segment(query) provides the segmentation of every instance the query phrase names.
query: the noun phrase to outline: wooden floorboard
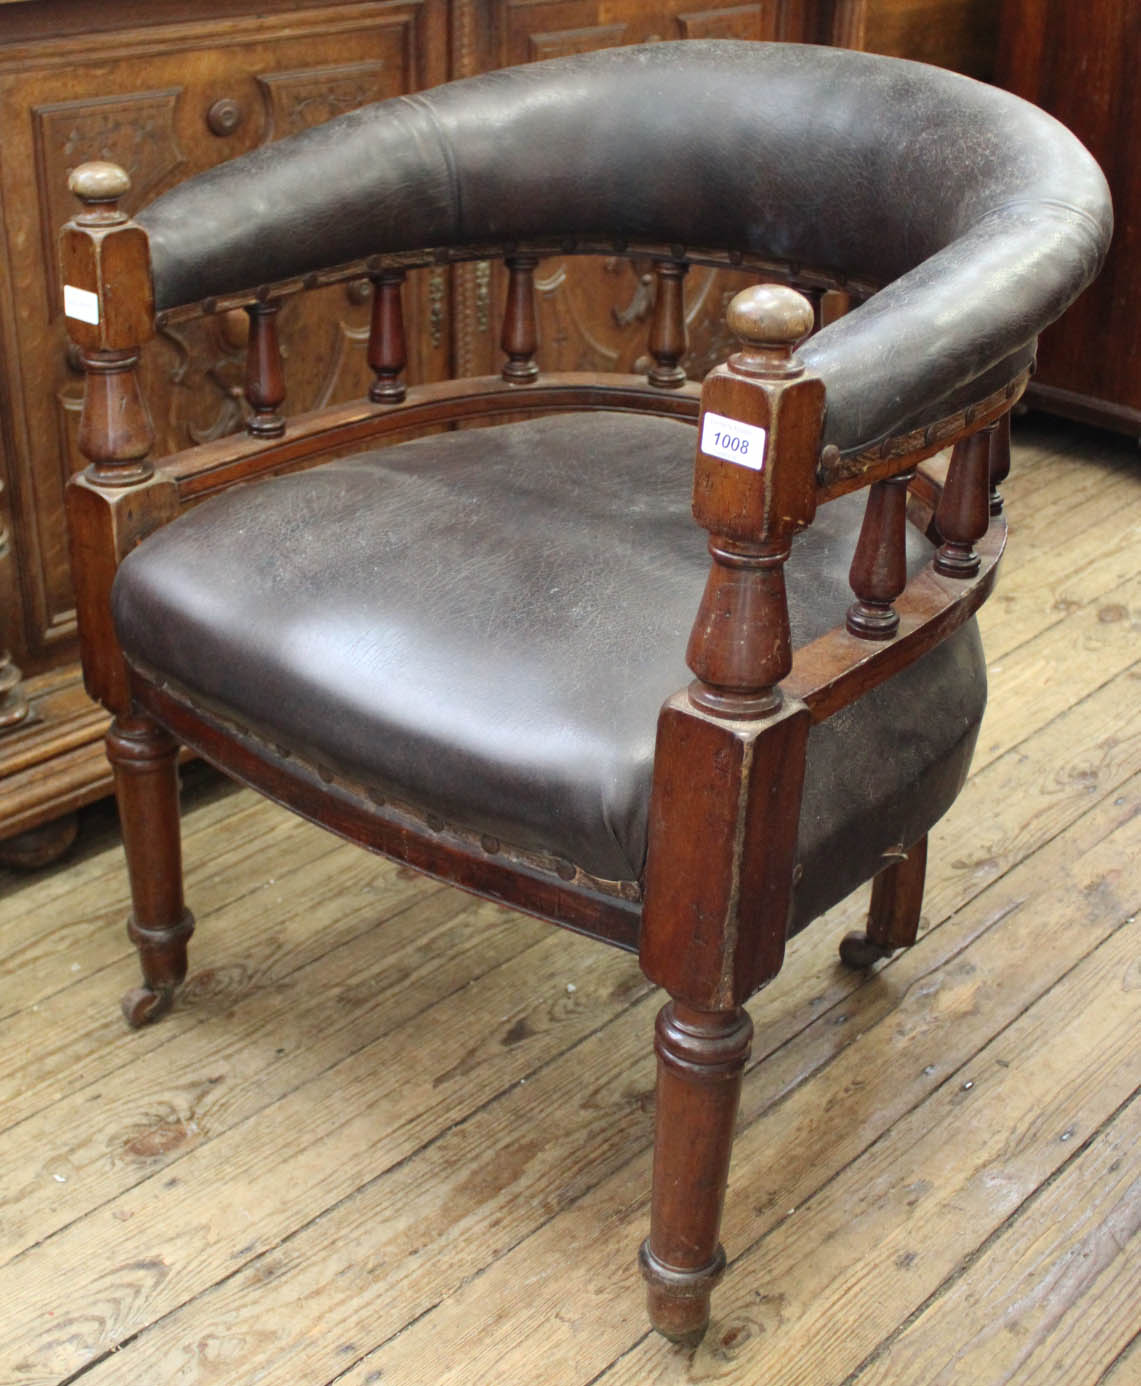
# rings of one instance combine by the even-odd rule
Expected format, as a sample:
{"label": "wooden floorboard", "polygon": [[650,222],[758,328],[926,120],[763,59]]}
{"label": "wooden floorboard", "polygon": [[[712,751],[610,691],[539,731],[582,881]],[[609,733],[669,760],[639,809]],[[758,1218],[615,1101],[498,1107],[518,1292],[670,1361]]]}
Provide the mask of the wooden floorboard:
{"label": "wooden floorboard", "polygon": [[114,1386],[157,1383],[390,1386],[667,1386],[714,1381],[741,1386],[1137,1386],[1141,1381],[1141,1025],[1141,671],[1137,635],[1141,464],[1130,441],[1034,418],[1021,428],[1007,498],[1012,538],[997,592],[981,615],[992,679],[990,701],[969,785],[935,832],[919,942],[868,977],[841,968],[834,947],[866,903],[857,896],[794,940],[781,978],[751,1004],[757,1035],[746,1077],[723,1233],[730,1263],[704,1344],[683,1352],[646,1331],[634,1253],[648,1220],[655,993],[632,958],[464,896],[346,846],[192,767],[185,832],[189,896],[199,918],[190,981],[172,1015],[137,1035],[121,1025],[116,998],[136,977],[113,814],[97,805],[71,862],[27,877],[0,872],[0,1384]]}

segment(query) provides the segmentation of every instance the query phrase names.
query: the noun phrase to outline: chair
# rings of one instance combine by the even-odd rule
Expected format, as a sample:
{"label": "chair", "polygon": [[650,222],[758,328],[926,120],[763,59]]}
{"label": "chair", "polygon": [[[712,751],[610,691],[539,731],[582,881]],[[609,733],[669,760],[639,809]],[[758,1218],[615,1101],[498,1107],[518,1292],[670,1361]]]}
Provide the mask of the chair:
{"label": "chair", "polygon": [[[366,108],[187,180],[130,220],[117,208],[128,179],[111,164],[84,165],[71,178],[82,208],[61,235],[66,316],[87,372],[80,444],[91,464],[69,487],[72,548],[87,687],[115,715],[107,744],[116,779],[144,984],[123,1002],[131,1025],[158,1018],[185,976],[192,921],[181,892],[176,760],[180,745],[339,835],[475,892],[629,950],[669,996],[657,1020],[658,1090],[651,1232],[640,1254],[654,1326],[678,1341],[699,1339],[725,1259],[718,1232],[750,1021],[743,1004],[780,971],[786,939],[868,879],[874,882],[866,931],[842,942],[844,961],[865,968],[916,939],[929,830],[963,785],[986,697],[975,612],[992,588],[1006,533],[997,487],[1009,465],[1008,416],[1031,371],[1036,337],[1096,273],[1111,230],[1106,185],[1091,158],[1060,125],[1018,99],[941,70],[838,50],[724,41],[630,47],[508,70]],[[656,283],[648,376],[541,372],[536,362],[535,265],[544,253],[652,256]],[[248,430],[150,464],[151,430],[138,382],[139,347],[160,328],[238,307],[249,315]],[[406,386],[401,287],[407,269],[500,256],[509,270],[501,377]],[[274,314],[289,294],[366,276],[373,284],[369,398],[286,419]],[[743,267],[762,283],[734,298],[726,319],[740,347],[699,386],[684,380],[683,276],[691,264]],[[826,291],[847,295],[852,310],[814,333]]]}

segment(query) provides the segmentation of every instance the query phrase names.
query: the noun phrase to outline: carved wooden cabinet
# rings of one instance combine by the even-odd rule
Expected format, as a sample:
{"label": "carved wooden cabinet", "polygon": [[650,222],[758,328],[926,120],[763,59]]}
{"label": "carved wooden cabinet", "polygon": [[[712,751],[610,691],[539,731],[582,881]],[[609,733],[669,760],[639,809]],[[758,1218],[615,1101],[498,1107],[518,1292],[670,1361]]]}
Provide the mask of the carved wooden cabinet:
{"label": "carved wooden cabinet", "polygon": [[[974,71],[980,67],[975,45],[984,0],[436,0],[0,0],[0,258],[4,266],[0,324],[0,856],[47,854],[67,837],[66,814],[108,789],[100,714],[79,685],[62,497],[69,472],[83,464],[75,445],[82,379],[65,347],[55,255],[56,232],[71,211],[67,172],[83,161],[105,157],[127,168],[134,184],[125,205],[130,211],[195,171],[359,105],[490,68],[627,43],[717,37],[839,43],[907,52],[910,32],[922,33],[925,55]],[[545,369],[639,369],[654,288],[650,264],[553,257],[539,266],[541,360]],[[148,398],[158,399],[156,455],[241,426],[245,314],[163,332],[147,351]],[[409,303],[410,380],[498,369],[502,268],[486,263],[416,272]],[[364,359],[370,285],[365,282],[327,289],[338,305],[331,330],[298,295],[280,313],[289,412],[364,392],[369,377]],[[685,278],[689,374],[699,376],[727,352],[722,308],[745,278],[694,267]],[[944,19],[942,50],[932,36],[933,7]],[[53,822],[41,842],[19,835]]]}
{"label": "carved wooden cabinet", "polygon": [[[0,840],[67,811],[104,790],[106,779],[100,743],[102,719],[81,691],[75,660],[74,617],[63,518],[63,491],[69,472],[83,464],[75,444],[83,380],[65,347],[55,249],[58,229],[72,211],[67,171],[87,159],[107,157],[131,173],[130,207],[141,205],[189,174],[354,107],[441,81],[448,75],[446,0],[363,0],[357,3],[180,4],[26,2],[0,5],[0,190],[4,256],[1,507],[0,574],[0,647],[11,651],[0,675],[0,798]],[[160,454],[240,426],[246,316],[238,313],[206,329],[171,329],[149,348],[145,362]],[[299,409],[363,392],[370,378],[364,356],[369,311],[367,282],[326,290],[337,302],[331,328],[297,298],[283,310],[281,326],[291,407]],[[450,368],[446,283],[443,271],[421,276],[409,312],[416,374],[437,377]]]}
{"label": "carved wooden cabinet", "polygon": [[1057,0],[1008,0],[1003,4],[996,77],[1000,84],[1050,111],[1077,134],[1100,162],[1112,190],[1116,225],[1113,242],[1100,277],[1041,339],[1038,372],[1027,394],[1031,403],[1051,412],[1141,436],[1141,178],[1137,150],[1141,135],[1141,104],[1136,71],[1141,42],[1141,6],[1134,0],[1088,0],[1077,6]]}

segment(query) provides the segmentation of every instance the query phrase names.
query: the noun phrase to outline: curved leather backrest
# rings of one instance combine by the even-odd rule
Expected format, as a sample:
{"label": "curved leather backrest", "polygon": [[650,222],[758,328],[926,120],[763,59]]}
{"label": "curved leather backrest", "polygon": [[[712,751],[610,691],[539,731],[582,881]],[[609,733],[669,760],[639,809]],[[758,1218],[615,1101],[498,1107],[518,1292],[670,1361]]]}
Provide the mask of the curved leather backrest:
{"label": "curved leather backrest", "polygon": [[252,287],[377,253],[563,235],[605,236],[753,253],[887,284],[867,304],[813,338],[800,352],[828,386],[825,438],[846,452],[938,417],[959,402],[1002,384],[1030,359],[1037,333],[1060,313],[1096,273],[1112,230],[1108,189],[1093,159],[1063,126],[1017,97],[936,68],[836,49],[726,41],[693,41],[624,48],[508,69],[358,110],[193,178],[157,201],[137,218],[150,234],[159,308]]}

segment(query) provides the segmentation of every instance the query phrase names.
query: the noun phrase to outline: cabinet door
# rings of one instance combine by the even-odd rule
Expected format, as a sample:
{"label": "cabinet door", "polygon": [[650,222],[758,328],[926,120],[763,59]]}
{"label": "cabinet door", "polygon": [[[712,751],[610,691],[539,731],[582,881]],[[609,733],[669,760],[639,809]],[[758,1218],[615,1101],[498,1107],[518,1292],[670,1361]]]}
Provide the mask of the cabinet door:
{"label": "cabinet door", "polygon": [[[45,41],[28,53],[10,49],[0,56],[0,117],[5,133],[1,179],[9,296],[4,313],[13,522],[23,601],[19,655],[27,673],[56,662],[72,648],[73,620],[62,497],[69,473],[84,464],[75,445],[83,378],[66,345],[55,249],[59,227],[74,210],[67,184],[68,171],[87,159],[108,158],[126,167],[133,181],[126,207],[132,211],[194,172],[357,106],[443,80],[446,69],[446,19],[443,0],[392,0],[388,3],[339,4],[299,11]],[[169,329],[146,348],[143,371],[157,436],[156,456],[242,426],[245,314]],[[280,317],[290,413],[364,391],[369,377],[365,360],[369,284],[339,286],[287,302]],[[418,346],[412,370],[422,377],[443,375],[449,367],[440,274],[423,276],[409,298],[410,337]]]}
{"label": "cabinet door", "polygon": [[[809,0],[753,0],[749,3],[684,0],[490,0],[482,4],[467,0],[456,18],[455,50],[461,74],[628,44],[684,39],[730,38],[760,40],[799,40],[818,37],[820,7]],[[646,344],[654,290],[651,264],[619,258],[554,257],[543,260],[536,275],[539,309],[539,363],[544,370],[642,371],[649,363]],[[501,265],[486,263],[456,271],[456,363],[460,374],[497,371],[500,360],[498,337],[507,280]],[[688,352],[683,363],[690,377],[699,378],[733,348],[723,322],[725,306],[734,293],[754,281],[748,274],[692,268],[685,279]]]}
{"label": "cabinet door", "polygon": [[997,83],[1043,107],[1075,132],[1102,166],[1112,193],[1115,223],[1114,237],[1100,275],[1058,322],[1041,336],[1037,372],[1027,395],[1034,404],[1061,415],[1141,435],[1141,174],[1138,163],[1138,143],[1141,138],[1141,89],[1137,76],[1137,56],[1141,49],[1141,6],[1126,0],[1095,0],[1075,6],[1006,0],[1002,12]]}

